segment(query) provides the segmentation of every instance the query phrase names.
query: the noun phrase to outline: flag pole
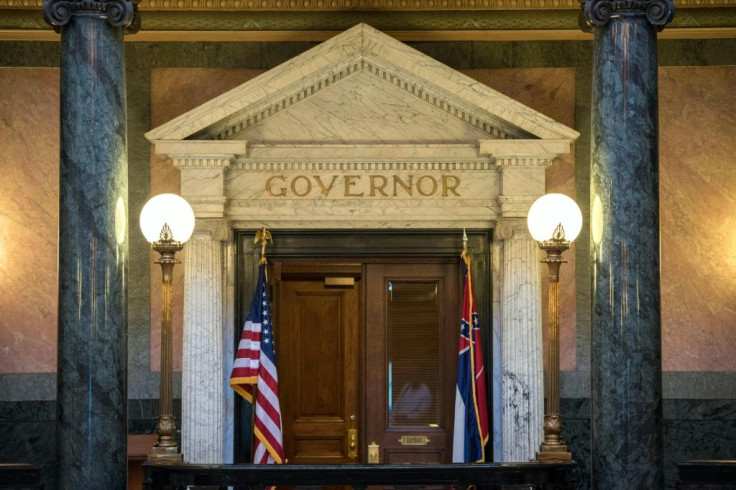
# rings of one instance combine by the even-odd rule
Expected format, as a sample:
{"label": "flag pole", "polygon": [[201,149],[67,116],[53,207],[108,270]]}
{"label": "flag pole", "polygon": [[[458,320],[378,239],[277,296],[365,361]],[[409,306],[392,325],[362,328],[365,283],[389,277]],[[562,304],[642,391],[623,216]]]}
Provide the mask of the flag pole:
{"label": "flag pole", "polygon": [[[267,264],[266,249],[269,242],[273,244],[272,236],[269,230],[264,226],[261,230],[257,231],[253,243],[256,244],[260,243],[261,248],[259,266],[262,264]],[[253,459],[254,453],[253,453],[256,443],[256,437],[254,429],[255,425],[255,412],[256,396],[258,389],[256,384],[253,385],[253,401],[251,411],[250,423],[251,431],[251,462]],[[268,281],[267,272],[267,267],[264,272],[266,275],[266,281]]]}

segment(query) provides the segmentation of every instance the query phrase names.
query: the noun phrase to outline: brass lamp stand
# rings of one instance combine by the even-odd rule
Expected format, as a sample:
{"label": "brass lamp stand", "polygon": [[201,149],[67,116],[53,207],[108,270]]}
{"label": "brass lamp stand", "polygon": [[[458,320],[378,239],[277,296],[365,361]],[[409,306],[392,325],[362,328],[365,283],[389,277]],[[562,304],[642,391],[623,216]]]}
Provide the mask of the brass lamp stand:
{"label": "brass lamp stand", "polygon": [[539,247],[547,253],[546,258],[542,261],[548,265],[549,277],[549,303],[550,323],[547,340],[548,348],[548,360],[546,381],[547,403],[544,420],[544,440],[537,455],[537,460],[546,461],[570,461],[572,456],[563,440],[561,433],[563,426],[560,410],[559,369],[559,272],[561,264],[565,262],[562,258],[562,253],[570,247],[570,242],[566,240],[563,227],[560,223],[555,229],[551,239],[539,242]]}
{"label": "brass lamp stand", "polygon": [[152,249],[160,254],[159,260],[155,262],[161,265],[162,273],[162,310],[161,343],[160,387],[159,404],[159,414],[156,429],[158,439],[148,457],[148,461],[179,461],[183,459],[175,440],[176,424],[173,414],[172,401],[173,396],[172,363],[172,279],[174,265],[180,262],[175,259],[175,254],[183,248],[182,243],[174,240],[169,224],[164,224],[158,241],[152,243]]}

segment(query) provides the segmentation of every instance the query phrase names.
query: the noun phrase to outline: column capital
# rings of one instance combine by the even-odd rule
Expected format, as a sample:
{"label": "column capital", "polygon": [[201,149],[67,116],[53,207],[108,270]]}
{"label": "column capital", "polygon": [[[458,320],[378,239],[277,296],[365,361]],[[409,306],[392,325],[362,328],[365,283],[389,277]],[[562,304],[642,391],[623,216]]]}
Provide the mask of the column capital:
{"label": "column capital", "polygon": [[495,236],[501,240],[508,240],[515,236],[519,236],[520,235],[531,240],[532,238],[528,231],[526,219],[524,218],[503,218],[498,220],[495,230]]}
{"label": "column capital", "polygon": [[198,218],[196,221],[194,234],[201,234],[210,235],[211,239],[217,241],[229,241],[231,234],[230,220],[213,218]]}
{"label": "column capital", "polygon": [[605,26],[614,14],[645,15],[648,21],[660,31],[674,18],[675,6],[673,0],[581,0],[581,9],[579,21],[582,30],[588,32],[597,27]]}
{"label": "column capital", "polygon": [[124,27],[126,33],[134,33],[138,31],[141,25],[140,16],[138,10],[138,4],[140,0],[44,0],[43,7],[43,14],[45,22],[53,26],[57,34],[64,25],[68,24],[72,17],[78,14],[96,14],[105,19],[113,27]]}

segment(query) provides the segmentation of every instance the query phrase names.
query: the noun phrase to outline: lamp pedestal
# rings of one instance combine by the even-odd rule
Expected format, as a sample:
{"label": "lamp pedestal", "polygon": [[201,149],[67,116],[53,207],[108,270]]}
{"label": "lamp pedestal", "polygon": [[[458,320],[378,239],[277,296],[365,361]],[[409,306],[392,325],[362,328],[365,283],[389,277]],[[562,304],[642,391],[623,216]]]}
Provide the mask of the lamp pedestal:
{"label": "lamp pedestal", "polygon": [[563,440],[561,433],[563,426],[560,410],[559,371],[559,268],[564,261],[561,254],[570,247],[570,242],[564,239],[564,234],[561,230],[550,240],[544,241],[539,243],[540,248],[548,254],[542,262],[548,264],[549,276],[549,303],[550,323],[547,335],[548,355],[545,381],[547,396],[544,423],[544,440],[536,457],[539,461],[570,461],[572,456]]}
{"label": "lamp pedestal", "polygon": [[148,461],[182,461],[183,459],[175,440],[176,424],[173,414],[172,403],[173,394],[172,365],[172,281],[174,265],[180,261],[175,259],[175,254],[182,249],[182,243],[174,241],[169,226],[164,224],[161,234],[160,239],[152,244],[152,249],[160,254],[160,259],[155,262],[161,265],[162,273],[162,317],[159,413],[156,429],[158,439],[148,457]]}

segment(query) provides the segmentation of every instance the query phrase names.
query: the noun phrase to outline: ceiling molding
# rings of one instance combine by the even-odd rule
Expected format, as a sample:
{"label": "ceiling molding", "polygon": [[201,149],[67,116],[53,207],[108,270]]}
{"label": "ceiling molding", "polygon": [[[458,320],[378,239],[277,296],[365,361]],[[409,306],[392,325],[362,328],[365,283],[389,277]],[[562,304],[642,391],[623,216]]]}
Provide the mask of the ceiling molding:
{"label": "ceiling molding", "polygon": [[[126,42],[320,42],[330,39],[342,31],[144,31],[124,37]],[[592,41],[594,35],[577,30],[566,29],[554,30],[494,30],[472,31],[384,31],[389,35],[403,42],[444,41],[497,41],[501,42],[524,41]],[[676,28],[666,29],[658,34],[659,40],[678,39],[736,39],[736,27],[727,28]],[[51,30],[33,30],[9,29],[0,31],[0,41],[39,41],[56,42],[60,41],[60,35]]]}
{"label": "ceiling molding", "polygon": [[[258,11],[434,11],[451,10],[455,11],[498,10],[556,10],[563,9],[576,10],[580,8],[579,0],[141,0],[139,7],[142,10],[186,11],[235,11],[239,10]],[[676,8],[709,8],[736,7],[736,0],[675,0]],[[0,9],[32,9],[41,8],[44,0],[0,0]]]}

